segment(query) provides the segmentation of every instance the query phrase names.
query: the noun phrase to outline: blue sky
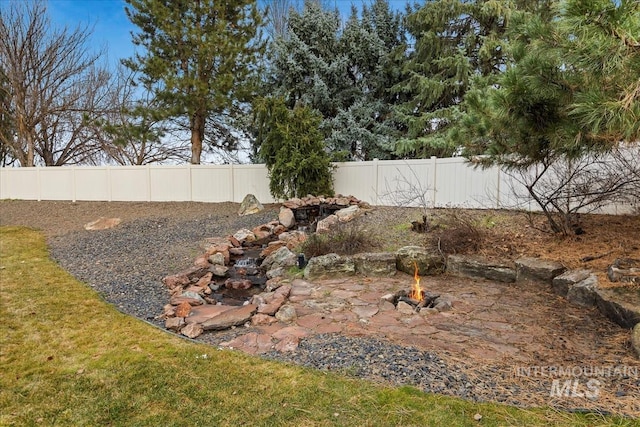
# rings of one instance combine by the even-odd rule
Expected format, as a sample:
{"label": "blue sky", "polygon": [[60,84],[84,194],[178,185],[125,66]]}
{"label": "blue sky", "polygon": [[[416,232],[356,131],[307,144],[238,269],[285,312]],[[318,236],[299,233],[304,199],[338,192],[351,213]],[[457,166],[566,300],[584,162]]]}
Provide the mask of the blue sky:
{"label": "blue sky", "polygon": [[[107,50],[109,64],[114,65],[122,58],[132,57],[134,50],[130,33],[136,29],[128,20],[124,10],[125,4],[124,0],[48,0],[48,10],[52,23],[56,26],[67,26],[74,28],[79,25],[88,25],[93,26],[93,33],[90,44],[97,50],[103,48]],[[353,3],[359,7],[363,4],[370,4],[371,0],[328,0],[327,3],[339,8],[343,13],[348,14]],[[408,0],[388,0],[392,7],[403,10]]]}

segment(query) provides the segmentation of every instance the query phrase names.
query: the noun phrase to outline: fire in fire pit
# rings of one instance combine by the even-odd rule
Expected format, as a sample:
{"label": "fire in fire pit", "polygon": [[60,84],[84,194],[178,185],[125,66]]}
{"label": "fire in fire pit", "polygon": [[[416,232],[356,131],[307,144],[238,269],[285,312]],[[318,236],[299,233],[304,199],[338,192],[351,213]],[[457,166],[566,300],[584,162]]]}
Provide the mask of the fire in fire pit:
{"label": "fire in fire pit", "polygon": [[416,262],[414,262],[414,283],[411,291],[408,296],[411,299],[420,302],[424,300],[425,294],[420,285],[420,277],[418,274],[418,268]]}

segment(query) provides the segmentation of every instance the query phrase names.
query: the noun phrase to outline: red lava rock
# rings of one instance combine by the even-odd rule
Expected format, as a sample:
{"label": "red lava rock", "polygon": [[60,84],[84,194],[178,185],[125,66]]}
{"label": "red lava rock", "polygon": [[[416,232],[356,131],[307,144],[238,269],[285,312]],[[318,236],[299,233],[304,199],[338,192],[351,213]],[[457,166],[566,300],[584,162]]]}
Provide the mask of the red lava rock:
{"label": "red lava rock", "polygon": [[206,274],[206,275],[199,279],[197,283],[196,282],[196,286],[203,288],[208,286],[212,279],[213,273],[210,272]]}
{"label": "red lava rock", "polygon": [[191,311],[192,307],[187,301],[185,301],[181,303],[175,308],[174,316],[183,318],[188,316]]}

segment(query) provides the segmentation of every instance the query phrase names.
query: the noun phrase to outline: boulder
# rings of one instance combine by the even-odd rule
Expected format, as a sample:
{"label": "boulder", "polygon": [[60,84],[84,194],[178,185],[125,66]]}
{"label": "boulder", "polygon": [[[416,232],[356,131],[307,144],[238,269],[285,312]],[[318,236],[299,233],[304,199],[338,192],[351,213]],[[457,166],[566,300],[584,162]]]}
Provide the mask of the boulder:
{"label": "boulder", "polygon": [[596,303],[600,311],[608,318],[624,328],[633,328],[636,324],[640,323],[640,290],[635,287],[626,287],[606,288],[601,288],[596,291]]}
{"label": "boulder", "polygon": [[555,293],[566,298],[570,287],[588,278],[591,274],[590,270],[582,269],[578,269],[574,270],[569,270],[553,278],[552,282],[552,286]]}
{"label": "boulder", "polygon": [[257,309],[257,306],[252,304],[238,307],[234,307],[219,314],[205,321],[201,325],[204,330],[221,330],[229,328],[233,326],[241,325],[249,321]]}
{"label": "boulder", "polygon": [[397,273],[396,266],[396,258],[395,254],[389,253],[363,253],[352,256],[356,273],[366,276],[379,276],[388,277],[393,276]]}
{"label": "boulder", "polygon": [[639,359],[640,357],[640,323],[637,323],[633,329],[631,343],[632,341],[632,347],[636,354]]}
{"label": "boulder", "polygon": [[569,287],[566,297],[568,301],[574,304],[586,307],[591,307],[596,305],[596,292],[598,288],[598,281],[595,274],[590,274],[587,278]]}
{"label": "boulder", "polygon": [[475,256],[465,255],[449,255],[447,259],[447,263],[446,267],[447,271],[455,275],[476,278],[483,278],[495,281],[510,283],[515,281],[516,277],[516,271],[512,266],[500,263],[492,262]]}
{"label": "boulder", "polygon": [[121,223],[121,218],[113,218],[99,217],[99,218],[84,225],[84,229],[89,231],[109,229],[114,227]]}
{"label": "boulder", "polygon": [[215,264],[210,267],[211,272],[214,276],[219,277],[226,277],[227,273],[228,273],[229,267],[222,265],[217,265]]}
{"label": "boulder", "polygon": [[443,271],[445,266],[444,259],[440,253],[434,250],[419,246],[406,246],[396,251],[396,269],[405,273],[413,275],[417,265],[419,275],[423,275],[439,273]]}
{"label": "boulder", "polygon": [[563,273],[566,269],[563,265],[557,262],[531,257],[523,257],[515,261],[516,269],[516,281],[538,281],[552,283],[553,278]]}
{"label": "boulder", "polygon": [[240,216],[249,215],[254,214],[263,210],[264,210],[264,206],[259,202],[255,195],[251,194],[247,194],[244,198],[239,209],[238,214]]}
{"label": "boulder", "polygon": [[292,228],[295,224],[296,223],[294,213],[292,209],[286,207],[282,207],[279,212],[278,219],[281,225],[282,224],[285,228],[289,229]]}
{"label": "boulder", "polygon": [[350,276],[355,275],[355,264],[352,258],[346,257],[342,257],[337,254],[334,253],[315,257],[310,259],[304,271],[304,279],[330,278],[333,277]]}

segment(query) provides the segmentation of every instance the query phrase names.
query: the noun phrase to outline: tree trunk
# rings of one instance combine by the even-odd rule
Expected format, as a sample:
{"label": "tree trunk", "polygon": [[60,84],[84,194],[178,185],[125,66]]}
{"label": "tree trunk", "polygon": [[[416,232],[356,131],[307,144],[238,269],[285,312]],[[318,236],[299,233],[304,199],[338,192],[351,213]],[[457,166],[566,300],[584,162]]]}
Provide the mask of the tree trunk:
{"label": "tree trunk", "polygon": [[197,112],[192,116],[191,123],[191,164],[200,164],[201,155],[203,142],[205,121],[204,114]]}

